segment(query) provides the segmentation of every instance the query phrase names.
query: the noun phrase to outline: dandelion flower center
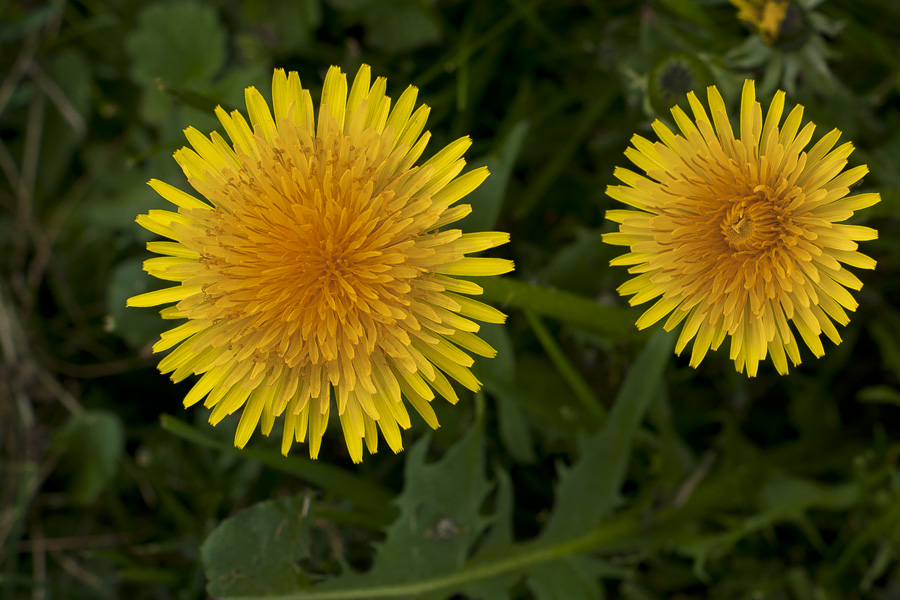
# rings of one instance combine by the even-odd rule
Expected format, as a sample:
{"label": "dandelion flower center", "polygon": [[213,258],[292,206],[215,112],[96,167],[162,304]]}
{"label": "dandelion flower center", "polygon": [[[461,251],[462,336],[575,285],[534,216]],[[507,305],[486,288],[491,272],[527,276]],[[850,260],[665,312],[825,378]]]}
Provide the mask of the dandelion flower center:
{"label": "dandelion flower center", "polygon": [[[408,295],[413,289],[410,283],[424,272],[403,266],[429,223],[418,222],[398,238],[403,212],[395,210],[409,200],[397,194],[391,181],[378,176],[377,168],[384,168],[384,159],[373,165],[365,153],[365,144],[359,147],[335,134],[309,145],[315,148],[300,166],[276,141],[271,148],[264,148],[255,168],[244,167],[222,176],[230,183],[224,190],[208,190],[209,196],[236,207],[231,212],[218,211],[215,225],[202,247],[227,238],[232,249],[215,265],[222,282],[203,291],[221,312],[213,312],[213,318],[247,317],[236,339],[251,338],[258,359],[304,368],[325,365],[336,380],[340,378],[341,356],[364,373],[372,372],[367,360],[376,350],[383,327],[393,327],[408,317]],[[265,328],[270,334],[256,341],[252,336]],[[350,392],[356,387],[353,375],[346,380]]]}
{"label": "dandelion flower center", "polygon": [[776,250],[795,244],[795,236],[786,225],[791,222],[790,211],[784,207],[782,196],[773,193],[768,186],[760,185],[754,194],[743,198],[739,197],[730,202],[723,203],[719,211],[725,213],[721,220],[721,229],[726,241],[733,250],[741,253],[745,256],[771,254]]}
{"label": "dandelion flower center", "polygon": [[754,230],[754,216],[751,216],[749,208],[744,206],[745,202],[742,202],[728,210],[728,214],[723,224],[722,228],[727,241],[732,248],[736,250],[751,249],[756,247],[755,240],[753,236]]}

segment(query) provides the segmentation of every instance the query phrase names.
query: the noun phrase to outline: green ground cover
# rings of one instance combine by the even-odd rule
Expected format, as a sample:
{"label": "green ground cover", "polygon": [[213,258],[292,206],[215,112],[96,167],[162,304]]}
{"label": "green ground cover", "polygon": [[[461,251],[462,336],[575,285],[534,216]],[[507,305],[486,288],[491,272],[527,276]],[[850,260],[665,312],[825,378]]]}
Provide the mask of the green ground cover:
{"label": "green ground cover", "polygon": [[[900,596],[900,246],[900,5],[890,0],[833,0],[794,2],[770,44],[724,0],[261,0],[59,0],[13,3],[0,7],[0,598],[416,598],[889,600]],[[206,408],[180,406],[190,383],[174,384],[156,371],[150,348],[167,325],[153,309],[125,309],[125,299],[159,285],[141,270],[152,235],[134,223],[135,215],[168,204],[145,184],[152,177],[188,188],[172,153],[185,144],[183,129],[220,130],[213,107],[244,108],[243,88],[254,84],[268,97],[273,67],[297,71],[317,102],[330,64],[353,74],[362,62],[387,80],[394,99],[411,83],[430,107],[431,153],[463,135],[471,135],[470,167],[488,165],[493,175],[467,199],[475,207],[462,229],[509,231],[513,240],[490,255],[516,260],[516,272],[485,282],[485,300],[509,313],[508,323],[481,328],[500,354],[473,367],[485,387],[476,395],[460,388],[460,404],[433,401],[442,426],[434,432],[415,414],[399,455],[386,448],[353,466],[334,418],[317,462],[309,460],[303,443],[282,458],[278,436],[255,436],[244,450],[233,449],[236,418],[210,428]],[[882,201],[851,220],[880,232],[861,249],[879,262],[875,271],[862,271],[857,311],[819,360],[804,346],[802,364],[781,377],[768,360],[754,379],[736,373],[725,344],[694,369],[671,351],[677,335],[632,326],[642,312],[615,293],[629,275],[608,262],[625,250],[600,241],[616,227],[603,214],[620,206],[604,193],[634,133],[653,138],[652,120],[672,121],[667,109],[691,90],[717,85],[736,123],[742,82],[753,77],[764,108],[779,88],[818,125],[814,141],[836,126],[855,147],[848,166],[867,164],[871,171],[853,192],[881,192]]]}

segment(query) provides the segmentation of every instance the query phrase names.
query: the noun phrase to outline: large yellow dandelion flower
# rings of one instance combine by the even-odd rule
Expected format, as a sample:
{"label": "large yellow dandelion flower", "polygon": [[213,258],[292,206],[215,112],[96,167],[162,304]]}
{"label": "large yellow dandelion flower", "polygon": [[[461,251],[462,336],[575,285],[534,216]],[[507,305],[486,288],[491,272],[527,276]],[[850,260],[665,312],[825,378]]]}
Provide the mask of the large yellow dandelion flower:
{"label": "large yellow dandelion flower", "polygon": [[334,402],[352,460],[362,460],[364,439],[370,453],[377,450],[378,428],[393,451],[402,450],[400,429],[411,426],[403,395],[431,427],[439,426],[430,404],[436,392],[454,404],[458,398],[447,376],[474,391],[481,386],[470,370],[472,353],[491,357],[497,352],[476,335],[479,321],[503,322],[504,314],[467,296],[481,294],[480,286],[455,276],[490,276],[513,270],[509,260],[465,256],[508,242],[507,233],[467,233],[445,227],[470,213],[471,206],[454,204],[489,176],[485,167],[458,176],[466,163],[461,157],[472,142],[467,137],[455,141],[421,165],[415,166],[431,134],[422,132],[430,109],[424,104],[414,111],[417,89],[409,86],[392,109],[384,77],[370,84],[370,68],[362,66],[348,91],[347,78],[337,66],[328,70],[316,121],[312,99],[295,72],[275,71],[272,90],[274,114],[255,87],[245,89],[250,125],[239,111],[215,110],[232,144],[214,131],[208,138],[192,127],[184,132],[193,149],[181,148],[174,156],[202,200],[155,179],[148,184],[178,208],[177,212],[152,210],[136,219],[144,228],[174,241],[149,242],[148,249],[164,256],[145,261],[145,270],[157,278],[179,282],[176,286],[130,298],[129,306],[175,305],[161,310],[163,318],[188,320],[163,334],[153,350],[159,352],[177,346],[158,366],[175,381],[202,374],[183,402],[187,407],[205,398],[212,425],[242,408],[234,445],[243,447],[259,423],[267,436],[278,416],[284,415],[282,452],[309,436],[310,456],[317,457]]}
{"label": "large yellow dandelion flower", "polygon": [[653,142],[636,135],[624,154],[648,176],[618,167],[614,175],[626,185],[609,186],[608,195],[639,210],[610,210],[606,217],[620,224],[618,232],[605,234],[604,242],[631,247],[630,252],[610,261],[614,265],[630,265],[629,272],[638,275],[618,288],[621,295],[632,295],[631,305],[657,300],[636,322],[643,329],[667,315],[666,331],[686,320],[675,349],[678,354],[695,337],[690,364],[696,368],[710,348],[717,349],[727,335],[731,337],[730,355],[739,371],[755,377],[759,363],[770,353],[778,373],[787,374],[789,357],[795,366],[802,360],[790,321],[817,358],[825,353],[819,336],[822,332],[837,345],[841,340],[833,321],[845,326],[857,304],[846,288],[858,290],[863,283],[841,265],[872,269],[876,262],[857,251],[857,241],[877,238],[872,228],[839,223],[880,200],[876,192],[847,197],[850,187],[868,172],[864,165],[842,172],[854,147],[848,142],[833,149],[841,133],[835,129],[821,138],[809,151],[803,151],[813,137],[814,124],[801,125],[803,106],[795,106],[779,129],[786,99],[780,90],[774,97],[764,120],[752,80],[747,80],[742,93],[739,138],[735,138],[722,98],[714,86],[707,89],[712,119],[693,93],[687,95],[694,117],[693,122],[678,106],[671,110],[681,134],[675,134],[658,120],[651,125],[662,142]]}

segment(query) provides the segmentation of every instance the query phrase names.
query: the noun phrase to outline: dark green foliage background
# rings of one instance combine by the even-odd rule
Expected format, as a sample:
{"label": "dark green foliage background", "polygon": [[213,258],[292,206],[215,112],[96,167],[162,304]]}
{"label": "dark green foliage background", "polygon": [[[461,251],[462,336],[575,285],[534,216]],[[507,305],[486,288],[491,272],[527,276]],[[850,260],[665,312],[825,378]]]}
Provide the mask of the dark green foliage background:
{"label": "dark green foliage background", "polygon": [[[11,0],[0,8],[0,598],[131,598],[135,600],[278,594],[299,598],[418,598],[887,600],[900,597],[900,277],[900,86],[900,5],[890,0],[830,0],[800,11],[780,42],[766,47],[723,0],[188,0]],[[353,467],[334,421],[317,462],[307,460],[304,445],[283,459],[276,440],[256,436],[242,453],[233,449],[234,420],[211,429],[205,409],[180,407],[189,384],[174,385],[156,372],[149,348],[164,326],[154,310],[124,308],[126,297],[161,286],[140,270],[150,235],[133,223],[136,214],[167,205],[144,183],[152,177],[187,186],[170,154],[184,144],[183,128],[216,129],[212,107],[241,108],[246,85],[268,92],[273,67],[296,70],[317,100],[327,66],[337,63],[352,75],[363,61],[387,78],[393,99],[412,83],[430,107],[431,153],[463,134],[475,138],[468,160],[494,173],[470,198],[475,210],[462,227],[510,231],[513,242],[493,253],[516,260],[516,273],[485,285],[487,298],[510,313],[508,325],[482,329],[501,355],[476,365],[485,390],[453,407],[434,401],[442,427],[433,433],[415,416],[400,456],[384,449]],[[695,370],[670,352],[674,336],[638,332],[631,324],[640,315],[614,292],[628,274],[607,264],[621,249],[602,245],[608,186],[631,136],[667,114],[660,76],[672,62],[690,67],[698,88],[715,82],[735,116],[741,81],[754,76],[764,107],[779,86],[819,125],[816,138],[836,126],[857,146],[849,165],[867,163],[871,172],[857,189],[882,192],[883,202],[853,219],[880,231],[880,239],[863,245],[879,268],[863,273],[858,312],[821,360],[804,351],[804,363],[783,378],[767,363],[754,380],[735,373],[724,347]]]}

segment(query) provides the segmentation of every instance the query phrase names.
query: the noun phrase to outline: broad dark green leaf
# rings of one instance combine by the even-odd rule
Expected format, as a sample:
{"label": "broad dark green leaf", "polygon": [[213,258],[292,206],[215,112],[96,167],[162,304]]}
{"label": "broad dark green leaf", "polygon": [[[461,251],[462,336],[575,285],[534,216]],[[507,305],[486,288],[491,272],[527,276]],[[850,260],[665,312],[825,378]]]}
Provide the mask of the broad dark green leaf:
{"label": "broad dark green leaf", "polygon": [[[533,426],[553,435],[571,438],[586,433],[595,423],[573,395],[559,392],[566,389],[566,382],[558,373],[549,359],[531,355],[519,356],[520,362],[515,381],[503,383],[494,379],[492,375],[485,372],[482,376],[485,389],[491,396],[497,399],[503,398],[504,405],[511,406],[527,415]],[[553,402],[548,402],[546,398],[553,398]]]}
{"label": "broad dark green leaf", "polygon": [[127,36],[125,47],[131,63],[131,76],[137,83],[152,83],[159,79],[166,84],[182,88],[193,89],[204,86],[220,69],[224,63],[226,36],[216,11],[212,6],[193,1],[170,1],[150,4],[140,13],[137,28]]}
{"label": "broad dark green leaf", "polygon": [[298,495],[260,503],[222,522],[207,538],[200,549],[208,580],[207,592],[214,597],[246,594],[263,595],[291,592],[309,585],[311,580],[298,563],[309,555],[309,495]]}
{"label": "broad dark green leaf", "polygon": [[[510,394],[495,394],[500,437],[512,457],[518,462],[524,464],[533,463],[536,459],[534,444],[525,415],[521,407]],[[496,390],[499,386],[491,386]]]}

